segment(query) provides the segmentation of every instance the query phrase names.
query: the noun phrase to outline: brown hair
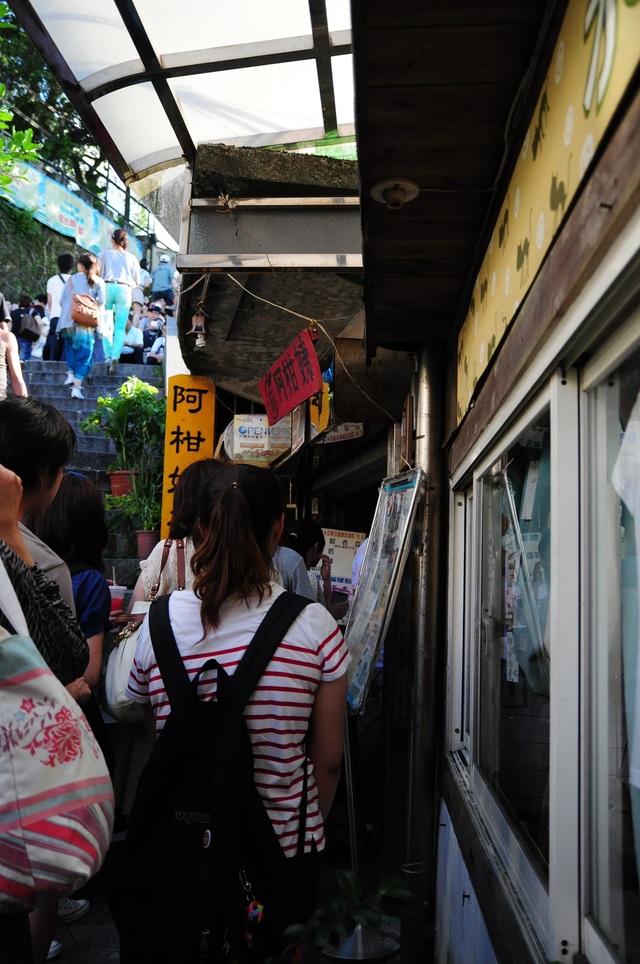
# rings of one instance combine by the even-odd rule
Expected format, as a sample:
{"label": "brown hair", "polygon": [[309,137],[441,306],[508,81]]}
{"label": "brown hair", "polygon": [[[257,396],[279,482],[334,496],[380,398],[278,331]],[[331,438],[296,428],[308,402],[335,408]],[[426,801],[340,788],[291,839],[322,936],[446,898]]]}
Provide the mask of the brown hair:
{"label": "brown hair", "polygon": [[108,533],[102,496],[96,484],[81,474],[69,470],[63,477],[56,496],[43,514],[29,521],[31,530],[70,565],[84,564],[99,571],[105,570],[102,555],[108,541]]}
{"label": "brown hair", "polygon": [[81,264],[85,269],[88,283],[92,286],[95,284],[96,279],[99,275],[99,273],[95,256],[91,254],[84,254],[78,258],[78,264]]}
{"label": "brown hair", "polygon": [[128,248],[127,247],[128,241],[128,236],[126,231],[122,228],[118,228],[114,230],[112,235],[112,239],[115,244],[124,249]]}
{"label": "brown hair", "polygon": [[169,530],[169,537],[173,539],[198,536],[196,529],[199,518],[200,500],[204,484],[210,475],[224,463],[212,458],[195,461],[186,467],[181,473],[174,489],[172,512]]}
{"label": "brown hair", "polygon": [[270,593],[270,581],[273,573],[272,558],[276,546],[272,544],[273,527],[284,511],[284,500],[277,477],[269,471],[249,466],[222,466],[203,485],[199,516],[202,540],[192,559],[192,567],[195,575],[194,590],[201,601],[201,616],[204,631],[218,626],[221,605],[231,596],[248,603],[251,597],[257,594],[260,601]]}

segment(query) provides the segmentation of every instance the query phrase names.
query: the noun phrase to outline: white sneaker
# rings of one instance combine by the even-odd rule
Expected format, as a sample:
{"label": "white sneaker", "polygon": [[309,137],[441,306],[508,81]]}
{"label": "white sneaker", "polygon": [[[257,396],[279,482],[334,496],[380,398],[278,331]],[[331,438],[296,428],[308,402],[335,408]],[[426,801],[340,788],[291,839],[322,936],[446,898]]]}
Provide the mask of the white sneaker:
{"label": "white sneaker", "polygon": [[75,899],[68,897],[58,899],[57,922],[61,924],[66,924],[80,919],[89,913],[90,907],[89,901],[85,899]]}
{"label": "white sneaker", "polygon": [[57,958],[62,952],[62,943],[57,940],[52,940],[47,956],[46,960],[51,960]]}
{"label": "white sneaker", "polygon": [[74,384],[74,376],[72,372],[68,370],[66,379],[64,383],[65,386]]}
{"label": "white sneaker", "polygon": [[84,396],[82,392],[81,387],[75,385],[71,390],[71,398],[84,400]]}

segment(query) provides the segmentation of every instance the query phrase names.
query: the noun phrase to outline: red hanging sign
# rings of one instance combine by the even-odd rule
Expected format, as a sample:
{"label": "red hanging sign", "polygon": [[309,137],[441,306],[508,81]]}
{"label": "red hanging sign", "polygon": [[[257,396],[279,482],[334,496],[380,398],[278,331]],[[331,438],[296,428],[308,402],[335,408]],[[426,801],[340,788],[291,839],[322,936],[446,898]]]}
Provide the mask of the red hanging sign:
{"label": "red hanging sign", "polygon": [[293,410],[302,402],[322,389],[322,376],[317,356],[309,330],[304,329],[259,382],[259,388],[267,413],[269,425],[273,425]]}

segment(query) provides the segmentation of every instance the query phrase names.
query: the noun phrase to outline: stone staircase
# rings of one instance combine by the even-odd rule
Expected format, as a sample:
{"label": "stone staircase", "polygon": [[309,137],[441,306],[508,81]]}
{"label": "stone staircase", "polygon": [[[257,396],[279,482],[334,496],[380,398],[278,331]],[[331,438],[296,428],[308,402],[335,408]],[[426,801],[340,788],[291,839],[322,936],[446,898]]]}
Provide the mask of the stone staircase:
{"label": "stone staircase", "polygon": [[[136,365],[121,365],[116,376],[107,375],[105,363],[95,364],[84,381],[83,388],[84,399],[71,399],[69,386],[63,386],[67,370],[66,363],[31,359],[23,365],[23,373],[30,395],[56,407],[69,421],[77,434],[77,448],[75,458],[69,468],[82,473],[95,482],[104,494],[110,492],[107,470],[114,458],[115,450],[113,443],[101,435],[85,435],[79,430],[78,423],[94,410],[97,397],[114,394],[127,378],[134,375],[155,386],[164,394],[163,370],[154,366]],[[139,572],[139,563],[134,535],[125,530],[110,530],[110,536],[105,555],[105,575],[110,579],[114,566],[118,583],[133,588]]]}

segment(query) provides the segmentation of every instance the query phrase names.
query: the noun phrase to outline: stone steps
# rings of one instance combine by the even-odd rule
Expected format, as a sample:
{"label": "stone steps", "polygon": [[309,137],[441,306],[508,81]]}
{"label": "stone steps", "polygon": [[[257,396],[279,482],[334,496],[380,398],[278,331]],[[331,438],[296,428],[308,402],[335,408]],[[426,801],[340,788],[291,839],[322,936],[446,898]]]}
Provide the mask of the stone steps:
{"label": "stone steps", "polygon": [[[103,495],[110,491],[107,471],[115,456],[115,447],[112,441],[99,434],[83,434],[77,424],[94,410],[97,397],[115,393],[126,379],[134,375],[155,386],[164,394],[164,382],[161,368],[138,365],[120,365],[117,375],[108,375],[105,363],[96,364],[84,380],[83,389],[84,399],[71,399],[69,386],[64,386],[67,370],[66,363],[31,359],[23,364],[23,373],[30,395],[57,408],[68,420],[77,434],[77,448],[71,469],[81,472],[97,484]],[[111,579],[114,566],[118,583],[133,588],[140,571],[135,535],[125,529],[111,532],[104,559],[106,576]]]}

